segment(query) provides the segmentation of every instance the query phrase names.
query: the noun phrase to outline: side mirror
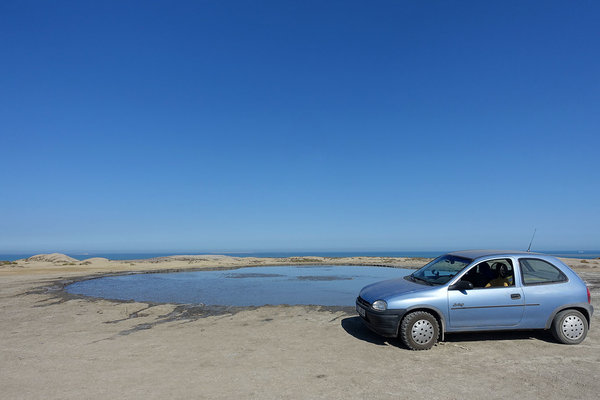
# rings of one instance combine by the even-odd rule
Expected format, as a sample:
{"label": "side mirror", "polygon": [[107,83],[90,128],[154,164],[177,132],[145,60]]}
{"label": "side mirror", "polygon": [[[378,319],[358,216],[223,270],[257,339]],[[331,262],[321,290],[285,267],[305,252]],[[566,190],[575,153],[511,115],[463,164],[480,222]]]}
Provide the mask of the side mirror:
{"label": "side mirror", "polygon": [[449,290],[457,290],[462,291],[472,289],[474,287],[472,283],[468,281],[464,280],[459,280],[459,281],[449,287]]}

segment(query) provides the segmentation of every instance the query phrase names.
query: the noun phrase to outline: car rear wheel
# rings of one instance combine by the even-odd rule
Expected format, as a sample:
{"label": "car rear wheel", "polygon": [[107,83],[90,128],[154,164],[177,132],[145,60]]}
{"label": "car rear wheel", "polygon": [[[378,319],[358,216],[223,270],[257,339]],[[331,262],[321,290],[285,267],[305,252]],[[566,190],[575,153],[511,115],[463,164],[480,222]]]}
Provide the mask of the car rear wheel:
{"label": "car rear wheel", "polygon": [[576,310],[571,309],[559,312],[554,318],[551,329],[554,337],[560,342],[564,344],[577,344],[582,342],[585,338],[587,334],[588,328],[587,320],[583,314]]}
{"label": "car rear wheel", "polygon": [[431,348],[437,342],[439,335],[439,326],[435,317],[430,313],[423,311],[416,311],[405,316],[401,323],[400,330],[400,338],[407,347],[412,350],[426,350]]}

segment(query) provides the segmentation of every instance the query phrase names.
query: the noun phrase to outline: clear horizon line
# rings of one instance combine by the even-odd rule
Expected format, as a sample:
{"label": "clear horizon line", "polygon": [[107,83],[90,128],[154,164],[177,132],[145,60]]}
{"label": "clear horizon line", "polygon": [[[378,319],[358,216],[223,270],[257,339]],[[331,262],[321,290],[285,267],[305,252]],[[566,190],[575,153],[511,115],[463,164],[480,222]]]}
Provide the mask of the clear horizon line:
{"label": "clear horizon line", "polygon": [[[25,250],[17,251],[11,250],[0,251],[0,254],[11,255],[32,254],[41,254],[58,253],[83,255],[90,254],[157,254],[164,253],[179,254],[183,255],[188,254],[242,254],[265,253],[306,253],[310,252],[323,253],[358,253],[362,252],[377,253],[394,252],[392,253],[413,252],[438,252],[457,251],[459,250],[438,249],[329,249],[325,250],[311,249],[279,249],[275,250],[214,250],[210,251],[200,250],[128,250],[125,251],[121,250],[112,251],[108,250],[91,250],[86,251],[78,250]],[[584,252],[595,253],[600,252],[600,249],[573,249],[548,248],[544,249],[532,249],[532,252]],[[504,250],[516,250],[508,248]],[[469,250],[465,248],[460,250]]]}

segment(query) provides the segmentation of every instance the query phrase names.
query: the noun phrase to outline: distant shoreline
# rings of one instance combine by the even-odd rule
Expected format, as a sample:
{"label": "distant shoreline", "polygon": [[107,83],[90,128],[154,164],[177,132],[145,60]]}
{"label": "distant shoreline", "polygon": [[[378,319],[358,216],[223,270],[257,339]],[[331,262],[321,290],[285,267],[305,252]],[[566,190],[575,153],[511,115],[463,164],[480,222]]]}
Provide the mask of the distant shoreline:
{"label": "distant shoreline", "polygon": [[[138,260],[143,260],[161,257],[188,255],[223,255],[233,257],[247,258],[251,257],[256,258],[274,258],[307,257],[313,256],[318,257],[344,258],[353,257],[392,257],[396,258],[400,257],[413,258],[434,258],[449,251],[348,251],[344,252],[330,251],[316,251],[312,252],[308,251],[288,252],[177,252],[137,253],[134,252],[122,253],[115,252],[83,253],[62,253],[79,261],[83,261],[90,258],[95,258],[99,257],[117,261]],[[578,251],[553,251],[541,250],[536,252],[564,258],[593,259],[600,258],[600,250]],[[0,253],[0,260],[13,261],[30,257],[42,252],[35,253],[8,253],[4,254]]]}

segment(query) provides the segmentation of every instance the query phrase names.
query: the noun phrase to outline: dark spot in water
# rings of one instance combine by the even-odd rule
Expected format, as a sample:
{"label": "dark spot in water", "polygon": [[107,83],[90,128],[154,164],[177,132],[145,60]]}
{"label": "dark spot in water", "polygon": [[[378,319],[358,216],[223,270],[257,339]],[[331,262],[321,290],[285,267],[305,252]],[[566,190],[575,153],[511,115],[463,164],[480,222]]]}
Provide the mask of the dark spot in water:
{"label": "dark spot in water", "polygon": [[236,274],[230,274],[226,275],[226,278],[268,278],[281,277],[285,277],[285,275],[278,274],[258,273],[240,273]]}
{"label": "dark spot in water", "polygon": [[266,322],[273,321],[273,319],[271,318],[266,318],[261,321]]}
{"label": "dark spot in water", "polygon": [[326,375],[324,374],[318,374],[320,375],[316,375],[316,379],[317,378],[321,379],[326,377]]}
{"label": "dark spot in water", "polygon": [[352,277],[334,276],[299,276],[295,279],[306,281],[326,281],[345,280],[350,280],[354,279]]}

